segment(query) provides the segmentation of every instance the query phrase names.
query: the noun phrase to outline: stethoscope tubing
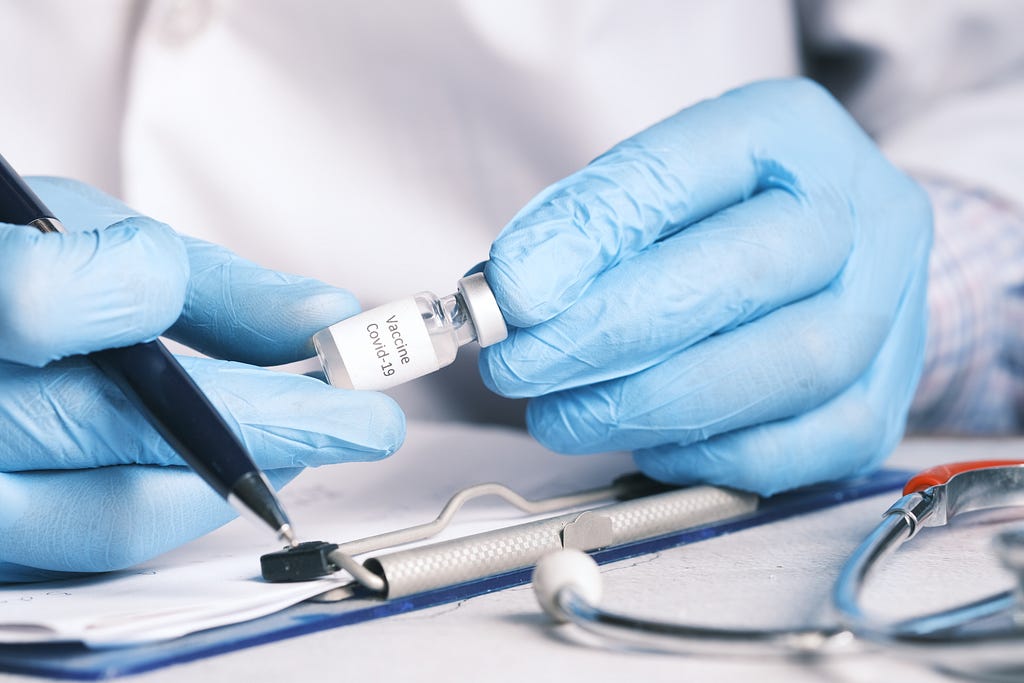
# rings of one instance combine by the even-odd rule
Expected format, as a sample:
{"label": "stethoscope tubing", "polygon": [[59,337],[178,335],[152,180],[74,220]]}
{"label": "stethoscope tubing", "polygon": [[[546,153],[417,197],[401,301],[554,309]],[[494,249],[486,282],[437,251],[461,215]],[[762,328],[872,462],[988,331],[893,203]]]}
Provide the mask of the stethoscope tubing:
{"label": "stethoscope tubing", "polygon": [[555,597],[556,606],[566,618],[580,628],[605,640],[605,644],[617,645],[627,649],[697,655],[778,656],[811,655],[846,651],[855,646],[854,635],[842,628],[778,629],[731,629],[654,620],[615,612],[593,605],[569,585],[560,590]]}
{"label": "stethoscope tubing", "polygon": [[849,557],[833,587],[833,603],[841,623],[846,629],[856,633],[867,632],[889,632],[892,626],[880,623],[866,616],[861,606],[860,597],[869,577],[882,561],[908,540],[914,536],[922,524],[933,514],[935,507],[935,497],[913,492],[904,496],[887,511],[882,520],[863,540]]}
{"label": "stethoscope tubing", "polygon": [[1003,680],[1000,672],[1005,672],[1006,680],[1021,681],[1021,669],[1024,665],[1024,628],[1011,626],[995,631],[972,633],[950,630],[930,634],[892,633],[870,630],[855,632],[839,627],[800,629],[729,629],[660,621],[618,613],[593,605],[569,586],[558,591],[555,601],[560,611],[579,628],[600,638],[603,646],[636,651],[705,656],[800,658],[846,656],[883,651],[890,652],[898,657],[941,669],[974,675],[985,674],[989,680]]}
{"label": "stethoscope tubing", "polygon": [[[601,638],[605,644],[635,650],[701,655],[811,657],[886,649],[901,657],[919,661],[935,667],[974,674],[984,673],[990,680],[1020,680],[1024,669],[1024,617],[1020,614],[1016,591],[1007,591],[949,609],[889,623],[866,615],[861,606],[861,594],[874,568],[925,525],[942,525],[957,512],[942,484],[908,492],[888,510],[883,519],[851,554],[832,590],[837,625],[795,629],[735,629],[653,620],[607,610],[591,603],[573,584],[564,585],[554,594],[554,606],[564,619]],[[993,491],[995,504],[1021,503],[1021,463],[1009,463],[1017,466],[1007,476],[1012,480],[1009,490]],[[967,480],[967,487],[993,479],[1007,479],[998,472],[989,472]],[[975,491],[968,488],[964,509],[981,509]]]}

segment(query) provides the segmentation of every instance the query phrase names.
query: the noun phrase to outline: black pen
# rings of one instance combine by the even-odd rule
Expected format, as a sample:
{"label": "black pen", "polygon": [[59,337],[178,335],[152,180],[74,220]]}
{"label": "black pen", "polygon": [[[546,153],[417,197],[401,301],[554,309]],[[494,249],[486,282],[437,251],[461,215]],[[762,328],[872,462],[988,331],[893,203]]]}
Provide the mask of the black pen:
{"label": "black pen", "polygon": [[[121,390],[187,464],[244,516],[253,517],[272,528],[280,539],[293,547],[298,543],[289,520],[273,490],[241,442],[193,380],[159,340],[124,347],[94,352],[88,356]],[[34,227],[44,233],[65,232],[60,222],[0,155],[0,221]]]}

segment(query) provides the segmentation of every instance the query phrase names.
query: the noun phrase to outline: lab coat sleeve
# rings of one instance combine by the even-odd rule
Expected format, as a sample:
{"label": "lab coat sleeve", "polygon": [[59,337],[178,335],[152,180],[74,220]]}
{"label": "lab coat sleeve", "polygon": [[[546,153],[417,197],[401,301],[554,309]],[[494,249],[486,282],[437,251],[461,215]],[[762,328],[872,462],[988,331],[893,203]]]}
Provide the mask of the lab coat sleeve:
{"label": "lab coat sleeve", "polygon": [[1009,0],[903,0],[897,3],[885,0],[805,2],[801,14],[808,71],[831,88],[878,142],[891,160],[915,174],[954,179],[965,187],[982,188],[1009,201],[1024,203],[1024,39],[1024,3]]}
{"label": "lab coat sleeve", "polygon": [[1024,3],[1007,1],[863,0],[856,2],[838,0],[800,4],[807,71],[834,91],[894,162],[922,180],[931,197],[935,214],[935,243],[930,266],[929,308],[930,316],[924,374],[909,418],[912,430],[966,433],[1004,433],[1020,430],[1024,388],[1024,302],[1024,152]]}

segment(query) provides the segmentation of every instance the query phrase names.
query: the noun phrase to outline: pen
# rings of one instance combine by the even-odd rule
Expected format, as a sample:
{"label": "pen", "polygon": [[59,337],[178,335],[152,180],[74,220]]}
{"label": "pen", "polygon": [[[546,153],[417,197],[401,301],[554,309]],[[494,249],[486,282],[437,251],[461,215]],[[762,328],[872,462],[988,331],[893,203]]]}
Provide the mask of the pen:
{"label": "pen", "polygon": [[[297,540],[288,518],[273,490],[240,441],[190,376],[159,340],[94,352],[87,357],[106,374],[154,427],[162,437],[200,477],[242,514],[270,526],[281,540],[292,546],[297,545]],[[60,222],[0,154],[0,221],[34,227],[44,233],[66,232]]]}

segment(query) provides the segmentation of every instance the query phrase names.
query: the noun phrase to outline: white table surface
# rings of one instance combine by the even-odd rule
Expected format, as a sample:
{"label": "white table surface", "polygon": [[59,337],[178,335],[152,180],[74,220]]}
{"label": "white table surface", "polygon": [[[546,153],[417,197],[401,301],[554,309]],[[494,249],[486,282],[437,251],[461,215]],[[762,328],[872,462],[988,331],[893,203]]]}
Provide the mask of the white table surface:
{"label": "white table surface", "polygon": [[[224,681],[380,680],[601,681],[870,681],[895,680],[928,682],[956,680],[884,653],[838,657],[812,664],[779,658],[691,657],[612,651],[597,648],[576,637],[571,627],[552,627],[538,609],[530,588],[522,587],[454,604],[308,635],[131,677],[145,683]],[[897,495],[893,493],[603,567],[605,605],[642,614],[729,626],[794,626],[827,621],[830,586],[847,555]],[[931,609],[1006,588],[1011,580],[987,550],[993,523],[984,522],[924,532],[888,563],[868,592],[869,604],[896,613],[919,604]],[[931,439],[906,441],[888,464],[911,468],[960,460],[1024,456],[1024,440],[979,440]],[[414,448],[419,435],[438,428],[412,425],[406,448]],[[42,679],[0,674],[2,683],[36,681]],[[494,430],[479,430],[479,444],[492,437]],[[504,432],[501,440],[521,438]]]}

